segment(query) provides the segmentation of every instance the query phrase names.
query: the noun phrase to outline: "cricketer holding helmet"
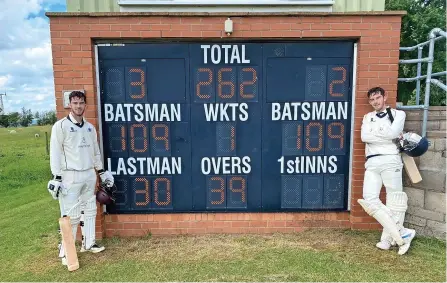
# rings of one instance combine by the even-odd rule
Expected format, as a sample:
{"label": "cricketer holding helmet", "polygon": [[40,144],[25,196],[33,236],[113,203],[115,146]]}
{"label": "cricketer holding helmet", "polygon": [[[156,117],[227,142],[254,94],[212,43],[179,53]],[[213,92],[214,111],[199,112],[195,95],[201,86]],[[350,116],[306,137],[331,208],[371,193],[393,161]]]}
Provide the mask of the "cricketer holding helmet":
{"label": "cricketer holding helmet", "polygon": [[[389,108],[388,110],[394,119],[393,123],[388,116],[386,102],[387,96],[382,88],[376,87],[368,90],[368,98],[370,104],[375,110],[364,115],[361,130],[361,140],[366,143],[365,151],[366,157],[365,170],[363,189],[363,199],[359,199],[358,201],[367,213],[373,217],[383,226],[383,230],[380,241],[376,245],[379,249],[388,250],[392,245],[397,244],[399,248],[398,254],[402,255],[407,252],[415,235],[415,230],[404,228],[403,224],[407,207],[407,194],[403,192],[402,177],[402,171],[403,165],[398,145],[396,145],[395,140],[399,140],[402,136],[406,115],[404,111]],[[386,187],[386,206],[380,201],[379,196],[382,184]]]}
{"label": "cricketer holding helmet", "polygon": [[[97,139],[97,134],[94,126],[83,118],[86,105],[86,98],[84,92],[74,91],[69,94],[69,106],[71,110],[68,116],[61,119],[53,125],[50,143],[50,164],[53,177],[48,184],[48,190],[53,198],[59,200],[61,216],[66,215],[70,216],[73,235],[76,240],[77,225],[81,223],[82,239],[81,252],[89,251],[95,253],[102,251],[106,248],[95,243],[95,220],[97,211],[95,193],[97,177],[95,169],[98,171],[101,181],[113,185],[114,179],[110,171],[104,171]],[[59,255],[62,259],[62,264],[66,264],[65,254],[62,245],[59,245]],[[76,205],[79,200],[80,204]]]}

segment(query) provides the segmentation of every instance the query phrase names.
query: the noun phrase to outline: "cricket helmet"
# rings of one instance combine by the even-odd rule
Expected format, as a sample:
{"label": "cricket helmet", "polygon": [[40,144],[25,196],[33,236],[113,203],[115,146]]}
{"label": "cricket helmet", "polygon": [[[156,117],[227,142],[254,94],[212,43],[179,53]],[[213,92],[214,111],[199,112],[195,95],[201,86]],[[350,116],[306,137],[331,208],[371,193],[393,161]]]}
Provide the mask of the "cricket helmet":
{"label": "cricket helmet", "polygon": [[424,137],[422,137],[415,133],[411,132],[408,132],[403,135],[403,137],[400,141],[400,145],[401,151],[408,155],[412,157],[417,157],[422,155],[428,150],[429,144],[428,140]]}
{"label": "cricket helmet", "polygon": [[99,203],[103,204],[108,205],[115,203],[116,198],[114,194],[117,189],[116,185],[114,183],[111,187],[109,183],[104,182],[100,182],[97,193],[96,194],[96,199]]}

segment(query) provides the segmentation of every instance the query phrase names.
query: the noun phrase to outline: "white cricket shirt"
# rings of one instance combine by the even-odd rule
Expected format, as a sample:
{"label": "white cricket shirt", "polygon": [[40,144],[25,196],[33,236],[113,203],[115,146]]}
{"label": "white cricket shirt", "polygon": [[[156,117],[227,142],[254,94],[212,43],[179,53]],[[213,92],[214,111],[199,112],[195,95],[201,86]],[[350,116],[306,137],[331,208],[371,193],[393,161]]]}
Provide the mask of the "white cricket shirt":
{"label": "white cricket shirt", "polygon": [[97,132],[93,125],[84,119],[82,123],[78,125],[71,113],[68,116],[58,121],[53,125],[50,143],[50,163],[52,174],[60,176],[62,172],[66,170],[83,171],[95,168],[97,170],[103,169],[103,165],[101,159],[99,146],[97,140]]}
{"label": "white cricket shirt", "polygon": [[361,140],[366,143],[365,154],[367,156],[378,154],[399,154],[399,150],[396,144],[392,140],[398,137],[403,131],[406,115],[404,111],[393,109],[391,109],[392,116],[394,117],[394,121],[392,124],[387,114],[380,118],[377,114],[381,114],[375,111],[369,113],[364,116],[361,129]]}

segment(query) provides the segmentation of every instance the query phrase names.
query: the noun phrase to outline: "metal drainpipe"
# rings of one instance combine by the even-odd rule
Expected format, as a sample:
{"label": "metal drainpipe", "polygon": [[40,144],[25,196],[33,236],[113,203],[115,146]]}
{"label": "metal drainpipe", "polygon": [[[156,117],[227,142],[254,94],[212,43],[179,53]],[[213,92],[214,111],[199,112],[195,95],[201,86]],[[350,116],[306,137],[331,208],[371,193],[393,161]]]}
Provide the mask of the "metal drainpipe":
{"label": "metal drainpipe", "polygon": [[432,29],[429,35],[430,42],[429,45],[429,49],[427,71],[426,83],[425,94],[424,111],[423,115],[422,136],[424,137],[426,136],[427,120],[428,116],[429,100],[431,81],[431,77],[433,61],[434,47],[434,39],[439,32],[439,31],[443,31],[442,30],[438,28],[433,28],[435,29]]}
{"label": "metal drainpipe", "polygon": [[[417,80],[416,85],[416,105],[420,105],[420,80]],[[421,63],[420,61],[417,65],[417,77],[421,76]],[[419,47],[418,48],[418,59],[421,59],[422,57],[422,53],[423,47],[421,46]]]}

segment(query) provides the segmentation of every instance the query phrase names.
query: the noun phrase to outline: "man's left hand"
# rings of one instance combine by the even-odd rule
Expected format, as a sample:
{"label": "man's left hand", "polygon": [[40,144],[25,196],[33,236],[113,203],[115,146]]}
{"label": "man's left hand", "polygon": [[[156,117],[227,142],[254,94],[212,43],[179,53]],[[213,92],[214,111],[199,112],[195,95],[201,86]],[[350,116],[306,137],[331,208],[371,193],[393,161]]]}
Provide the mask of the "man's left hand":
{"label": "man's left hand", "polygon": [[113,186],[114,182],[114,178],[110,171],[104,171],[99,174],[101,181],[107,185],[109,187]]}

